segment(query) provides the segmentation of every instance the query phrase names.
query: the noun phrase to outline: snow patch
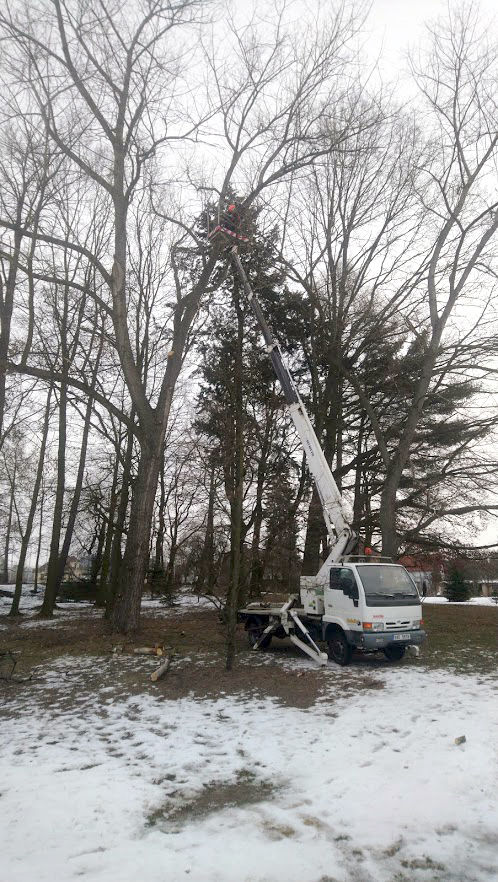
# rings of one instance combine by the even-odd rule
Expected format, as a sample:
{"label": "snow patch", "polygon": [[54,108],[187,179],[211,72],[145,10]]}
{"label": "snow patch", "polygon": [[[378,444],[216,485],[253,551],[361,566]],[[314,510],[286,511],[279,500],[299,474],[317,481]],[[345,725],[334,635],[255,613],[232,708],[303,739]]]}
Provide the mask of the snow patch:
{"label": "snow patch", "polygon": [[[124,698],[116,679],[123,670],[142,670],[146,661],[129,658],[101,660],[67,657],[37,671],[37,679],[22,693],[11,694],[0,729],[3,877],[11,882],[71,882],[82,877],[103,882],[175,882],[186,877],[193,882],[316,882],[322,878],[348,882],[387,882],[396,878],[452,882],[493,882],[498,810],[496,790],[498,715],[491,679],[410,668],[375,670],[383,687],[336,700],[337,681],[354,687],[362,671],[326,669],[326,697],[316,706],[303,710],[281,706],[271,699],[249,694],[205,699],[190,697],[175,701],[164,698],[159,687],[148,684],[146,693]],[[465,733],[466,743],[456,746],[453,739]],[[308,661],[299,659],[299,667],[306,672]],[[252,664],[264,656],[248,656]]]}

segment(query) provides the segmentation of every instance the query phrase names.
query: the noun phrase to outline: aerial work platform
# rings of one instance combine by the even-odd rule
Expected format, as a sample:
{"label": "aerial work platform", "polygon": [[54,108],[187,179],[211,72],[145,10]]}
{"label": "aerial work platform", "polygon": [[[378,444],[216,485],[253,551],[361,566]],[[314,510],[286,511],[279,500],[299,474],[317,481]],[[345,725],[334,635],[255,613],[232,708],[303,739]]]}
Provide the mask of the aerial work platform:
{"label": "aerial work platform", "polygon": [[245,214],[243,208],[236,203],[230,203],[223,212],[219,211],[218,214],[217,224],[212,231],[209,232],[209,217],[208,220],[208,238],[210,242],[215,244],[226,243],[232,246],[244,246],[249,244],[249,238],[246,234],[244,219]]}
{"label": "aerial work platform", "polygon": [[249,244],[249,238],[240,233],[230,229],[219,223],[208,236],[209,241],[213,243],[224,241],[228,244],[233,245],[235,244],[240,245],[244,245]]}

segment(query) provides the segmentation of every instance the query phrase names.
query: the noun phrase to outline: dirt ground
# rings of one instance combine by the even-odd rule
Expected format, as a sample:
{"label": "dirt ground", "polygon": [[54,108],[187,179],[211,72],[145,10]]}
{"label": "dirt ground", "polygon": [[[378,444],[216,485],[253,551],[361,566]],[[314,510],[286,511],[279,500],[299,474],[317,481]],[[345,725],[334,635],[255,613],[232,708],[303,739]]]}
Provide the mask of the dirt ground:
{"label": "dirt ground", "polygon": [[[289,641],[274,640],[268,651],[253,653],[248,649],[243,628],[239,628],[239,651],[234,671],[227,672],[224,665],[225,631],[216,610],[194,608],[160,608],[144,609],[139,633],[132,639],[111,634],[107,624],[93,608],[80,608],[53,623],[32,617],[13,620],[0,615],[0,651],[10,650],[17,661],[15,673],[20,677],[33,676],[31,689],[35,687],[37,669],[60,658],[71,656],[107,658],[112,664],[112,675],[120,692],[129,694],[143,690],[145,685],[167,698],[179,698],[189,695],[210,697],[220,694],[252,693],[272,697],[290,706],[310,707],[323,695],[325,680],[323,671],[312,666]],[[498,641],[498,607],[426,605],[424,609],[424,623],[428,636],[419,659],[408,657],[398,664],[422,666],[427,669],[443,668],[464,673],[487,673],[496,668]],[[358,654],[353,657],[349,676],[343,676],[337,668],[336,688],[338,695],[383,687],[375,673],[389,664],[382,654],[365,655]],[[150,673],[158,663],[154,658],[134,655],[134,648],[160,646],[166,655],[173,655],[171,666],[166,676],[155,684],[150,683]],[[6,700],[17,691],[20,685],[3,680],[0,684],[0,693]],[[5,657],[0,673],[7,673],[9,662]]]}

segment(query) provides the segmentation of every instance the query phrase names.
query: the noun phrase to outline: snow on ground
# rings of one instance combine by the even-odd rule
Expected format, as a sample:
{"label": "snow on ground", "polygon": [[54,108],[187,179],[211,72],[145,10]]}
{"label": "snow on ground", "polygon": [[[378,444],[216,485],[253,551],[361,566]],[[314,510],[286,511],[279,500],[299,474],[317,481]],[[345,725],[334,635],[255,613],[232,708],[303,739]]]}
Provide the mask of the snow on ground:
{"label": "snow on ground", "polygon": [[[128,657],[92,660],[67,657],[38,669],[37,679],[24,690],[9,686],[8,715],[0,726],[1,779],[2,879],[11,882],[68,882],[81,878],[97,882],[326,882],[489,882],[496,879],[498,707],[494,700],[496,684],[482,676],[458,676],[405,665],[371,672],[381,687],[336,700],[335,687],[346,678],[352,688],[365,674],[365,669],[329,667],[322,672],[327,689],[319,704],[303,711],[254,694],[203,699],[192,696],[175,701],[162,697],[161,688],[147,681],[148,660]],[[144,691],[126,698],[118,686],[123,671],[143,671]],[[284,663],[307,675],[313,663],[297,657]],[[282,660],[267,653],[268,663],[279,665]],[[458,747],[453,740],[463,734],[467,741]]]}
{"label": "snow on ground", "polygon": [[147,599],[143,597],[141,606],[143,610],[152,611],[156,610],[163,611],[167,611],[168,614],[178,614],[189,613],[195,610],[206,609],[214,609],[219,606],[219,602],[217,604],[207,596],[198,596],[192,593],[186,592],[174,596],[173,602],[166,604],[161,600],[156,598]]}
{"label": "snow on ground", "polygon": [[[28,621],[30,617],[34,617],[41,606],[43,599],[43,586],[34,596],[30,585],[25,585],[23,589],[20,605],[20,611],[26,620],[20,622],[21,627],[38,627],[42,626],[51,627],[57,626],[65,617],[81,612],[86,616],[90,615],[101,616],[103,612],[97,608],[89,601],[74,602],[58,602],[53,618],[44,620],[36,618],[33,622]],[[142,609],[148,612],[159,612],[171,615],[180,615],[195,609],[201,609],[214,608],[213,601],[206,597],[198,597],[191,593],[182,593],[175,597],[172,605],[163,603],[160,599],[142,599]],[[4,593],[0,595],[0,615],[7,615],[11,606],[15,586],[7,585],[0,588]],[[6,627],[0,624],[1,629]]]}

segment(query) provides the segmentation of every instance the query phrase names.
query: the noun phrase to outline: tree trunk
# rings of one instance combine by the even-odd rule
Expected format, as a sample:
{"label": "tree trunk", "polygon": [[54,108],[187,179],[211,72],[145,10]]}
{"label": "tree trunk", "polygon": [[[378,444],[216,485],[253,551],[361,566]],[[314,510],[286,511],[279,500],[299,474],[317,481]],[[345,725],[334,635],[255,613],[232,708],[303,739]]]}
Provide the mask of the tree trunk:
{"label": "tree trunk", "polygon": [[109,589],[108,588],[110,567],[111,553],[114,531],[114,519],[117,501],[117,487],[119,468],[119,457],[117,450],[114,466],[107,518],[107,524],[104,548],[102,558],[102,563],[96,603],[97,607],[105,607],[107,616]]}
{"label": "tree trunk", "polygon": [[34,577],[33,594],[38,594],[38,575],[43,533],[43,517],[45,497],[45,488],[43,482],[43,476],[42,474],[40,509],[39,526],[37,548]]}
{"label": "tree trunk", "polygon": [[67,426],[67,385],[63,378],[60,387],[59,412],[59,427],[57,473],[57,482],[53,516],[50,550],[45,591],[40,615],[44,617],[52,617],[54,608],[58,583],[59,546],[61,532],[64,500]]}
{"label": "tree trunk", "polygon": [[[120,579],[120,570],[122,563],[122,538],[124,533],[129,497],[129,490],[131,482],[131,471],[134,441],[133,432],[128,432],[127,443],[121,479],[121,485],[116,520],[113,531],[110,558],[110,582],[106,605],[106,618],[110,618],[113,610]],[[132,409],[132,418],[134,413]]]}
{"label": "tree trunk", "polygon": [[261,594],[261,585],[263,569],[263,564],[261,558],[260,546],[261,536],[261,531],[263,519],[263,513],[261,505],[257,509],[254,520],[253,529],[253,536],[251,546],[251,559],[250,572],[249,595],[251,599]]}
{"label": "tree trunk", "polygon": [[14,458],[14,465],[13,476],[10,485],[10,498],[7,524],[6,529],[4,546],[3,569],[2,573],[0,576],[0,584],[9,584],[9,577],[8,564],[10,548],[10,541],[12,525],[12,519],[15,495],[15,485],[17,469],[17,462]]}
{"label": "tree trunk", "polygon": [[168,560],[166,567],[164,585],[165,594],[171,592],[173,589],[175,581],[175,566],[178,547],[178,541],[177,530],[175,529],[171,538]]}
{"label": "tree trunk", "polygon": [[[4,295],[0,286],[0,449],[3,442],[3,424],[5,412],[6,378],[12,316],[13,312],[14,296],[22,238],[22,234],[17,231],[14,236],[14,246],[4,292]],[[18,204],[18,208],[16,222],[19,227],[21,223],[21,204]]]}
{"label": "tree trunk", "polygon": [[158,515],[158,527],[156,536],[154,569],[155,573],[162,573],[164,569],[164,546],[165,524],[164,512],[165,510],[165,492],[164,469],[164,453],[163,456],[160,471],[160,493]]}
{"label": "tree trunk", "polygon": [[354,531],[359,534],[362,521],[363,511],[362,477],[363,473],[363,437],[365,416],[361,416],[356,449],[355,481],[354,486],[353,517],[353,522],[352,526]]}
{"label": "tree trunk", "polygon": [[200,594],[204,592],[208,594],[212,594],[215,582],[214,569],[214,516],[215,494],[215,473],[216,469],[214,463],[210,464],[210,478],[207,515],[206,520],[206,527],[196,583],[196,593]]}
{"label": "tree trunk", "polygon": [[103,557],[104,544],[106,536],[106,526],[105,519],[103,519],[98,533],[97,542],[97,549],[92,562],[90,580],[91,586],[97,586],[99,574],[101,569]]}
{"label": "tree trunk", "polygon": [[93,404],[93,400],[90,396],[88,400],[86,409],[77,477],[73,494],[62,547],[59,557],[58,564],[56,591],[57,595],[63,580],[65,567],[69,553],[71,543],[79,505],[84,476],[91,416]]}
{"label": "tree trunk", "polygon": [[320,567],[320,549],[326,534],[326,529],[323,517],[322,507],[317,489],[315,485],[313,485],[312,495],[308,511],[308,521],[303,559],[302,574],[306,576],[316,575]]}
{"label": "tree trunk", "polygon": [[[77,475],[61,552],[59,557],[56,592],[58,592],[62,583],[77,516],[84,476],[93,405],[93,399],[90,393],[87,403],[85,414]],[[91,389],[95,389],[100,363],[104,339],[103,333],[92,370]]]}
{"label": "tree trunk", "polygon": [[386,480],[382,491],[379,517],[382,537],[382,554],[385,555],[395,557],[398,551],[398,539],[396,531],[396,499],[398,482],[391,480]]}
{"label": "tree trunk", "polygon": [[19,605],[21,597],[25,562],[31,537],[32,529],[37,506],[39,492],[42,480],[44,466],[46,447],[50,417],[50,408],[52,389],[49,388],[44,419],[38,464],[29,512],[24,533],[22,537],[21,546],[16,576],[16,582],[13,600],[9,615],[16,616],[19,614]]}
{"label": "tree trunk", "polygon": [[141,600],[149,558],[149,540],[163,446],[161,438],[157,440],[158,433],[157,428],[142,443],[140,461],[136,480],[133,489],[126,547],[120,571],[120,578],[114,606],[111,616],[112,629],[126,634],[136,632],[139,622]]}
{"label": "tree trunk", "polygon": [[241,557],[243,498],[244,462],[244,432],[243,389],[243,332],[244,328],[243,315],[240,305],[238,283],[234,278],[234,300],[237,312],[237,343],[234,367],[234,392],[235,406],[234,410],[235,428],[235,440],[233,482],[230,499],[231,534],[230,563],[230,580],[227,601],[227,632],[226,671],[232,670],[236,652],[236,632],[238,603],[241,575]]}

